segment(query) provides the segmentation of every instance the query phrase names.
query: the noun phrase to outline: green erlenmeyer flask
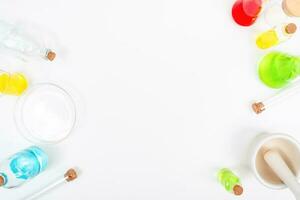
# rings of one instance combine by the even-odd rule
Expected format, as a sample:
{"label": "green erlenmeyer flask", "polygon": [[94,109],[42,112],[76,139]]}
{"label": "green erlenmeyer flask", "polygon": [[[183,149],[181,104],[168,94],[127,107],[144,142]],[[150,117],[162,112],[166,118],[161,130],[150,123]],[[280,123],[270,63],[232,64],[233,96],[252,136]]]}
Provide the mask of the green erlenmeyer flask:
{"label": "green erlenmeyer flask", "polygon": [[295,79],[297,77],[300,75],[300,57],[290,55],[285,53],[279,52],[272,52],[268,54],[262,59],[262,60],[259,65],[259,76],[263,83],[272,88],[281,88],[285,86]]}

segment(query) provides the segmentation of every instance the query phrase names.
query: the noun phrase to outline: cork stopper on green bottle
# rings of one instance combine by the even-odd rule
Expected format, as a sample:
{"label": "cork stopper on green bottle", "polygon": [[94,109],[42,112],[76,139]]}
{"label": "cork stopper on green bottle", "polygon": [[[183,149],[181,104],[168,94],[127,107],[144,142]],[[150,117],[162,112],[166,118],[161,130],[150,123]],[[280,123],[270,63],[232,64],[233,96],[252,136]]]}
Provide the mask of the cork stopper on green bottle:
{"label": "cork stopper on green bottle", "polygon": [[266,85],[272,88],[281,88],[287,85],[300,75],[300,57],[290,55],[285,53],[279,52],[273,52],[269,53],[265,56],[263,58],[259,64],[259,76],[262,82]]}
{"label": "cork stopper on green bottle", "polygon": [[220,183],[224,186],[225,190],[232,193],[237,196],[238,196],[242,195],[243,191],[243,187],[241,185],[240,180],[231,170],[224,168],[225,169],[221,169],[218,173],[218,179]]}

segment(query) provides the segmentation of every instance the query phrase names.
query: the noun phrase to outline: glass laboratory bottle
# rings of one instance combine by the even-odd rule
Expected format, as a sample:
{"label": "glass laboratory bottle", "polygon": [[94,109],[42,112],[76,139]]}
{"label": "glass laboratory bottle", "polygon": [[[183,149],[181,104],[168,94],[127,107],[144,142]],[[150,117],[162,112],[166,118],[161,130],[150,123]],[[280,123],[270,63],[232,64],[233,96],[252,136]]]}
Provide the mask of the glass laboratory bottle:
{"label": "glass laboratory bottle", "polygon": [[292,37],[295,32],[296,32],[297,28],[297,26],[293,23],[288,23],[290,24],[286,24],[274,27],[274,28],[262,33],[257,37],[256,42],[257,47],[261,49],[267,49],[274,46],[278,45],[280,43],[284,42]]}
{"label": "glass laboratory bottle", "polygon": [[28,83],[24,75],[20,73],[13,73],[11,74],[6,72],[0,71],[0,94],[11,95],[18,96],[22,95],[25,90],[27,89],[28,85]]}
{"label": "glass laboratory bottle", "polygon": [[235,22],[240,25],[243,26],[250,26],[255,22],[261,11],[263,2],[262,0],[237,0],[234,4],[232,8],[232,16]]}
{"label": "glass laboratory bottle", "polygon": [[41,57],[46,59],[50,61],[54,60],[56,56],[55,52],[47,48],[42,44],[35,38],[29,34],[26,33],[25,30],[21,30],[21,29],[11,24],[9,24],[3,21],[0,21],[0,47],[7,49],[11,51],[19,53],[26,56],[35,57]]}
{"label": "glass laboratory bottle", "polygon": [[260,63],[259,64],[259,76],[263,83],[272,88],[281,88],[287,85],[293,81],[294,79],[300,75],[300,57],[290,55],[285,53],[279,52],[271,52],[264,56]]}
{"label": "glass laboratory bottle", "polygon": [[231,170],[224,168],[225,169],[221,169],[218,173],[218,179],[219,181],[224,187],[227,191],[232,193],[238,196],[239,194],[240,196],[243,192],[243,189],[241,185],[240,180]]}
{"label": "glass laboratory bottle", "polygon": [[43,171],[44,171],[48,164],[48,157],[43,150],[35,146],[31,147],[17,153],[4,161],[0,165],[0,186],[7,188],[12,188],[20,186],[28,180],[36,176]]}

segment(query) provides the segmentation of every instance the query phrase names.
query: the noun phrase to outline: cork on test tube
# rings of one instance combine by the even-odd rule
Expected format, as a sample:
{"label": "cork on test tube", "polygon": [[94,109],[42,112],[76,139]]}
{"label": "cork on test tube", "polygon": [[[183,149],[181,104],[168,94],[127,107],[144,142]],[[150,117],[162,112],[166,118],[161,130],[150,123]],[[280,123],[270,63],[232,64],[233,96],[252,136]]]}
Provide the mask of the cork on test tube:
{"label": "cork on test tube", "polygon": [[255,102],[257,103],[253,103],[252,106],[253,111],[257,114],[259,114],[263,112],[264,110],[265,112],[265,107],[263,103],[261,102]]}
{"label": "cork on test tube", "polygon": [[66,181],[69,182],[75,180],[78,176],[77,171],[76,173],[75,169],[69,169],[65,174],[64,176]]}
{"label": "cork on test tube", "polygon": [[46,55],[46,59],[50,61],[53,61],[56,57],[56,53],[55,52],[51,50],[47,50]]}

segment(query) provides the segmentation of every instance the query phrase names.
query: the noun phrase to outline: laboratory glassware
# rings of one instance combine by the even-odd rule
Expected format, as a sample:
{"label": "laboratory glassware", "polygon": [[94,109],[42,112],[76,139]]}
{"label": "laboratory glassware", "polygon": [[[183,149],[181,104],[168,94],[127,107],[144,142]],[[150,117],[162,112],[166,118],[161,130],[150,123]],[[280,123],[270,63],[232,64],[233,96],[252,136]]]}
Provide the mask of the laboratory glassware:
{"label": "laboratory glassware", "polygon": [[54,144],[60,142],[69,136],[74,127],[76,120],[76,107],[72,97],[66,90],[57,85],[50,83],[41,83],[34,86],[23,95],[19,99],[16,105],[15,112],[15,119],[17,127],[24,137],[30,141],[39,144]]}
{"label": "laboratory glassware", "polygon": [[48,156],[43,150],[36,146],[32,146],[13,155],[7,159],[3,161],[0,165],[0,186],[7,188],[12,188],[20,186],[28,180],[36,176],[46,169],[48,162]]}

